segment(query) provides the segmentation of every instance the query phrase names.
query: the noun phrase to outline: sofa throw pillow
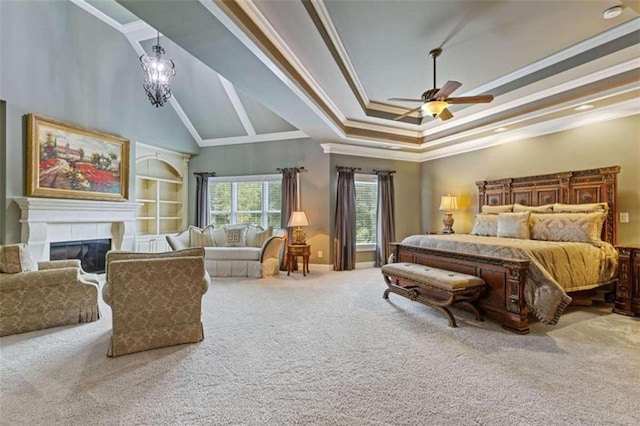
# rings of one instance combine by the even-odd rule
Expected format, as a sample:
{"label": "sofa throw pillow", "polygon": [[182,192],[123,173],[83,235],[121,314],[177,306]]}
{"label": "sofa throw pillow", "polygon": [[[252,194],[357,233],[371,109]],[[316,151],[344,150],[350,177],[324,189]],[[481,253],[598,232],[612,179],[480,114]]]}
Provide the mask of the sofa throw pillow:
{"label": "sofa throw pillow", "polygon": [[193,226],[189,227],[190,247],[211,247],[216,246],[216,242],[214,236],[214,232],[215,230],[214,225],[209,225],[201,229],[197,227]]}
{"label": "sofa throw pillow", "polygon": [[511,204],[507,205],[483,205],[481,208],[481,213],[486,214],[498,214],[504,212],[512,212],[513,210],[513,206],[514,205]]}
{"label": "sofa throw pillow", "polygon": [[471,232],[472,235],[487,236],[497,236],[497,227],[498,215],[494,214],[476,214],[474,226]]}
{"label": "sofa throw pillow", "polygon": [[264,229],[260,226],[249,225],[247,226],[246,239],[246,246],[251,247],[255,246],[254,244],[256,235],[258,232],[262,232]]}
{"label": "sofa throw pillow", "polygon": [[37,264],[30,255],[26,244],[21,243],[19,244],[15,244],[0,246],[0,272],[5,273],[15,273],[37,271],[38,269]]}
{"label": "sofa throw pillow", "polygon": [[530,211],[524,211],[526,212],[508,213],[499,213],[497,221],[497,237],[510,238],[528,239],[530,238],[529,223]]}
{"label": "sofa throw pillow", "polygon": [[531,217],[531,238],[538,240],[571,242],[585,242],[600,246],[602,242],[601,237],[602,227],[606,217],[605,212],[594,212],[590,213],[567,213],[533,214]]}
{"label": "sofa throw pillow", "polygon": [[516,202],[513,206],[513,212],[521,212],[528,211],[532,212],[549,213],[553,211],[553,204],[548,204],[537,206],[528,206],[517,203]]}
{"label": "sofa throw pillow", "polygon": [[246,234],[247,226],[241,227],[229,227],[225,228],[225,247],[242,247],[246,246]]}
{"label": "sofa throw pillow", "polygon": [[596,203],[574,204],[563,204],[557,203],[553,205],[553,212],[568,213],[578,213],[601,212],[608,212],[608,204],[603,202],[604,203]]}
{"label": "sofa throw pillow", "polygon": [[251,246],[248,242],[246,246],[261,247],[262,247],[269,237],[271,237],[273,233],[273,228],[274,227],[270,226],[266,229],[261,231],[256,232],[255,236],[254,237],[253,243]]}

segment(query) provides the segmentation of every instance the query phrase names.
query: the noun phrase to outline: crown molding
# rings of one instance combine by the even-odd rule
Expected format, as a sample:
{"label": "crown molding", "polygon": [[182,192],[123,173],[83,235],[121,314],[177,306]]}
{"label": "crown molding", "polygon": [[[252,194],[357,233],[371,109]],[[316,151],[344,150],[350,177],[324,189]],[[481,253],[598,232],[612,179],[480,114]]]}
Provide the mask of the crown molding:
{"label": "crown molding", "polygon": [[336,154],[376,158],[413,162],[420,162],[419,154],[381,148],[366,147],[334,143],[325,143],[320,144],[325,154]]}

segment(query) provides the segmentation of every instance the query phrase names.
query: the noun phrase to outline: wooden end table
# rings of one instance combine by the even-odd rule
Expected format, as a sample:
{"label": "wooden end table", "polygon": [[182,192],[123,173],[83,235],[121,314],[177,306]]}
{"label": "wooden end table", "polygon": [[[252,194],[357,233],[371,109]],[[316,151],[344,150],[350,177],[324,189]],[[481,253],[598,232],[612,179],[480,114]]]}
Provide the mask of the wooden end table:
{"label": "wooden end table", "polygon": [[294,267],[294,262],[297,262],[297,257],[302,255],[303,259],[303,265],[302,269],[304,277],[309,272],[309,258],[311,253],[309,244],[294,244],[292,245],[287,245],[287,267],[288,271],[287,275],[290,274]]}

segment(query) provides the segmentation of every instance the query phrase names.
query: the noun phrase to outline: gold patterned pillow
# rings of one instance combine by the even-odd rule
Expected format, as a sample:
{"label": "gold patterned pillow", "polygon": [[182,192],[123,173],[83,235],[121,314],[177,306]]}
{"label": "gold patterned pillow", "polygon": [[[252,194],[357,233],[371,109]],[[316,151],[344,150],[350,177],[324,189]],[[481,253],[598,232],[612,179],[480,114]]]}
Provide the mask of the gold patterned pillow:
{"label": "gold patterned pillow", "polygon": [[578,213],[601,212],[608,212],[608,204],[604,202],[602,203],[596,203],[574,204],[563,204],[557,203],[553,205],[553,212],[568,213]]}
{"label": "gold patterned pillow", "polygon": [[244,225],[240,227],[225,227],[225,247],[242,247],[246,246],[246,235],[247,227]]}
{"label": "gold patterned pillow", "polygon": [[513,206],[514,205],[511,204],[507,205],[483,205],[481,208],[481,213],[486,214],[497,214],[505,212],[512,212],[513,210]]}
{"label": "gold patterned pillow", "polygon": [[497,236],[497,227],[498,215],[494,214],[476,214],[474,226],[471,232],[472,235],[487,236]]}
{"label": "gold patterned pillow", "polygon": [[37,264],[31,257],[28,250],[28,246],[23,243],[15,244],[0,246],[0,272],[5,273],[16,273],[33,271],[37,271]]}
{"label": "gold patterned pillow", "polygon": [[530,212],[528,210],[523,212],[509,213],[499,213],[497,221],[497,237],[509,238],[528,239],[530,238],[529,223]]}
{"label": "gold patterned pillow", "polygon": [[605,212],[594,212],[590,213],[568,213],[534,214],[531,217],[531,239],[550,241],[579,242],[588,242],[600,247],[602,226],[606,217]]}
{"label": "gold patterned pillow", "polygon": [[194,226],[189,227],[190,247],[211,247],[216,246],[216,242],[214,236],[214,225],[209,225],[202,229]]}
{"label": "gold patterned pillow", "polygon": [[549,204],[538,206],[528,206],[517,203],[516,202],[513,206],[513,211],[516,212],[521,212],[525,211],[545,213],[549,213],[553,211],[553,204]]}

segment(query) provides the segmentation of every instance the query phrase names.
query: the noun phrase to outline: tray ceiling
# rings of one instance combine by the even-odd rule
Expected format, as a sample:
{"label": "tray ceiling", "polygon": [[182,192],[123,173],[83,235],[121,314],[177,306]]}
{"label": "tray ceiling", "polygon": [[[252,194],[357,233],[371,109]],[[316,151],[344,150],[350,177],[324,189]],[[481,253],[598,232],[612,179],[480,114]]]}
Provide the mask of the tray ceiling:
{"label": "tray ceiling", "polygon": [[[325,151],[367,156],[422,161],[579,126],[640,113],[640,23],[638,1],[624,1],[621,16],[605,21],[601,13],[613,4],[610,0],[568,1],[371,1],[291,0],[287,1],[236,1],[188,0],[179,2],[122,0],[117,1],[71,0],[125,34],[139,54],[150,49],[156,29],[164,35],[161,41],[177,68],[172,105],[201,146],[310,136],[324,145]],[[495,95],[493,103],[449,106],[454,118],[446,122],[416,113],[396,122],[393,118],[421,104],[390,102],[389,97],[419,98],[422,92],[432,87],[433,71],[428,52],[437,46],[444,50],[437,63],[437,87],[452,79],[463,83],[453,96]],[[574,108],[588,102],[594,108],[578,112]]]}

